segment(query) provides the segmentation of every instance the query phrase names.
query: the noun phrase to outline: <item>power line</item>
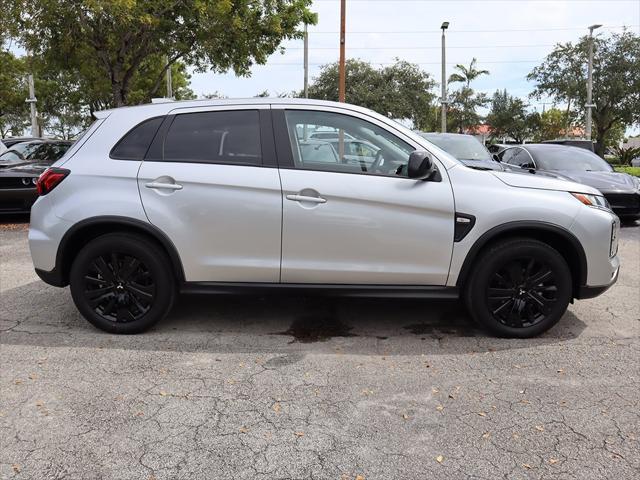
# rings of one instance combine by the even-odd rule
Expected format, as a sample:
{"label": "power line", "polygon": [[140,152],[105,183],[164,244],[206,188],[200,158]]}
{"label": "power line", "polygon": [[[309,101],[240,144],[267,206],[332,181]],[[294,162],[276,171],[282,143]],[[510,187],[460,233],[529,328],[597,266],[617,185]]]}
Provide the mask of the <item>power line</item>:
{"label": "power line", "polygon": [[[477,64],[515,64],[522,63],[524,64],[539,63],[544,60],[511,60],[509,61],[478,61]],[[260,66],[272,66],[276,65],[281,66],[289,65],[294,66],[300,66],[301,62],[271,62]],[[437,61],[433,62],[410,62],[419,65],[440,65],[442,62]],[[372,61],[368,62],[377,65],[392,65],[396,62],[381,62]],[[333,62],[325,62],[323,63],[309,63],[310,66],[322,66]],[[447,65],[456,65],[461,62],[447,62]]]}
{"label": "power line", "polygon": [[[551,27],[549,28],[527,28],[505,29],[479,30],[451,30],[456,33],[493,33],[516,32],[537,32],[560,31],[579,31],[586,30],[585,27]],[[403,31],[352,31],[346,32],[350,35],[357,34],[417,34],[434,33],[441,34],[440,30],[405,30]],[[608,29],[635,28],[640,26],[640,24],[636,25],[606,26],[601,28]],[[310,30],[308,34],[338,34],[338,31],[316,31]]]}
{"label": "power line", "polygon": [[[381,47],[375,47],[369,46],[367,47],[349,47],[349,50],[416,50],[439,49],[442,47],[436,46],[403,46]],[[554,47],[556,44],[538,44],[534,45],[514,45],[472,46],[455,46],[447,47],[447,49],[470,49],[489,48],[493,49],[500,48],[521,48],[544,47]],[[309,47],[310,50],[334,50],[339,47]],[[304,47],[283,47],[287,50],[302,50]]]}

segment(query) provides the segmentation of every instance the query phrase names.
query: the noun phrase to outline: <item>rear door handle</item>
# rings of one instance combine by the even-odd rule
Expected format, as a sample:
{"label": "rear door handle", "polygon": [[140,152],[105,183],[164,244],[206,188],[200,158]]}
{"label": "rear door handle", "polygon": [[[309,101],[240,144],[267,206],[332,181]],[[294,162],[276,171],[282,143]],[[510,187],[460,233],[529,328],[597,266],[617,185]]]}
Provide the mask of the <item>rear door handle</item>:
{"label": "rear door handle", "polygon": [[327,200],[321,197],[306,196],[302,195],[295,194],[286,195],[287,199],[292,201],[305,202],[323,204],[327,202]]}
{"label": "rear door handle", "polygon": [[145,183],[145,187],[153,189],[161,189],[176,190],[180,190],[184,187],[182,185],[173,183],[155,182]]}

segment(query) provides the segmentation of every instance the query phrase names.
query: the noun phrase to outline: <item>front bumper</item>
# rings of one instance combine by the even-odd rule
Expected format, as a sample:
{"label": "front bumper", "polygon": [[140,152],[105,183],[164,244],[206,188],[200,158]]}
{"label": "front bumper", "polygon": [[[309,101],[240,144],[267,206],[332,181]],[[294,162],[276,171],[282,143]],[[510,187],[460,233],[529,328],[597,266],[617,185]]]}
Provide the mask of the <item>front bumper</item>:
{"label": "front bumper", "polygon": [[0,213],[28,213],[38,196],[35,188],[2,188],[0,191]]}
{"label": "front bumper", "polygon": [[631,217],[636,218],[640,217],[640,192],[626,193],[615,193],[603,192],[603,194],[609,203],[615,214],[622,218],[627,218]]}
{"label": "front bumper", "polygon": [[601,286],[581,286],[577,292],[576,299],[587,299],[594,298],[602,294],[608,290],[612,286],[616,283],[619,275],[619,265],[614,272],[611,282],[609,284]]}

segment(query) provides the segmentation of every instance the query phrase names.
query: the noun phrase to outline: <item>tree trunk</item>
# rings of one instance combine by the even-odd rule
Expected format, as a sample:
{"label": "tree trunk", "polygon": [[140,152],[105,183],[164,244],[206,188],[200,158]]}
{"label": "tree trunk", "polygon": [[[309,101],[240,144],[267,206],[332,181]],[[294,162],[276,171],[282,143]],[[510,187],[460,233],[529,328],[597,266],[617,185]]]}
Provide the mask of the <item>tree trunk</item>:
{"label": "tree trunk", "polygon": [[605,129],[597,128],[596,140],[595,145],[595,153],[599,155],[602,158],[604,158],[605,148],[605,138],[607,133],[609,129]]}

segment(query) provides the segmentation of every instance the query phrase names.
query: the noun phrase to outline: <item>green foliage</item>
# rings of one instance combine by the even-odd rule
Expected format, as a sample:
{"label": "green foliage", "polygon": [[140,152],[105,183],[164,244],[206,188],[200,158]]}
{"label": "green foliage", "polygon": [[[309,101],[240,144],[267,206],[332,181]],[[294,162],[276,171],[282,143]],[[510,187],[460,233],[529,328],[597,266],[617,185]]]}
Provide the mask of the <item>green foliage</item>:
{"label": "green foliage", "polygon": [[24,102],[28,96],[28,89],[26,79],[26,65],[24,60],[17,58],[11,53],[0,49],[0,137],[12,135],[20,135],[27,125],[28,117],[28,105]]}
{"label": "green foliage", "polygon": [[[20,38],[24,45],[59,70],[70,70],[88,81],[95,93],[105,91],[102,83],[106,81],[110,95],[107,101],[110,106],[119,106],[143,100],[157,91],[167,69],[178,61],[199,71],[210,70],[217,72],[225,72],[231,69],[239,75],[248,75],[254,63],[264,64],[284,39],[299,37],[298,25],[302,22],[313,23],[315,19],[308,8],[312,0],[180,0],[41,0],[36,2],[29,0],[15,0],[20,6]],[[153,72],[152,81],[148,83],[143,94],[135,94],[135,79],[148,79]],[[158,69],[156,62],[162,62]]]}
{"label": "green foliage", "polygon": [[[354,59],[346,61],[346,102],[359,105],[400,120],[410,120],[416,129],[431,130],[435,127],[434,89],[435,83],[428,74],[420,69],[417,65],[398,60],[392,65],[379,69],[374,68],[370,63]],[[309,98],[338,101],[338,63],[323,66],[319,75],[309,87]],[[300,91],[296,96],[303,96]]]}
{"label": "green foliage", "polygon": [[615,171],[622,173],[626,173],[633,176],[640,177],[640,167],[622,166],[615,166]]}
{"label": "green foliage", "polygon": [[450,75],[449,83],[463,83],[460,89],[450,94],[447,112],[447,129],[450,131],[456,131],[460,133],[464,133],[481,122],[482,118],[478,113],[478,109],[487,106],[489,99],[485,93],[477,93],[470,86],[471,82],[480,76],[489,74],[489,70],[480,70],[476,69],[476,58],[473,58],[468,68],[460,63],[453,68],[458,71]]}
{"label": "green foliage", "polygon": [[490,125],[492,138],[510,137],[518,143],[523,143],[530,138],[539,130],[540,122],[540,116],[535,113],[528,113],[526,109],[527,105],[520,99],[512,96],[505,90],[497,90],[494,94],[491,101],[491,109],[485,121]]}
{"label": "green foliage", "polygon": [[612,146],[611,149],[612,152],[615,156],[619,164],[624,165],[631,165],[631,161],[636,158],[640,158],[640,147],[627,147],[627,148],[616,146]]}
{"label": "green foliage", "polygon": [[569,122],[567,120],[567,112],[554,108],[550,108],[542,113],[540,116],[539,128],[534,136],[534,140],[538,142],[546,140],[552,140],[567,136],[567,126]]}
{"label": "green foliage", "polygon": [[[624,128],[640,124],[640,36],[628,31],[606,37],[594,37],[593,90],[593,118],[595,126],[596,149],[599,154],[603,155],[609,132],[619,124]],[[541,65],[537,67],[528,75],[528,79],[536,83],[536,87],[532,95],[536,97],[550,96],[559,102],[569,103],[582,117],[585,111],[587,74],[588,38],[584,37],[577,43],[559,44]]]}

